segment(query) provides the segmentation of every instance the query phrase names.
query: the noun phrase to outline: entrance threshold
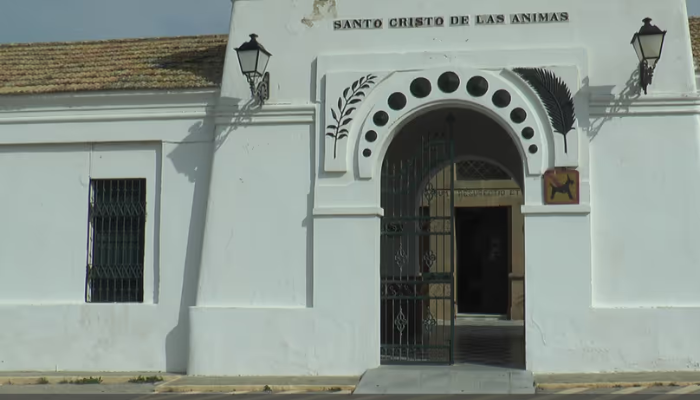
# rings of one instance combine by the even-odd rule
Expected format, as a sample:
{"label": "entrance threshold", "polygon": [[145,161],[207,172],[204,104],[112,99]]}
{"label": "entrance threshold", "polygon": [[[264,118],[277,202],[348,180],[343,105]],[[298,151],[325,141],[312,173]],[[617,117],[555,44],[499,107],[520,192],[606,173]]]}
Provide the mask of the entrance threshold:
{"label": "entrance threshold", "polygon": [[507,315],[495,314],[486,314],[464,313],[457,313],[456,319],[460,319],[483,320],[506,320],[508,319]]}
{"label": "entrance threshold", "polygon": [[451,366],[381,366],[377,368],[367,370],[363,375],[353,394],[535,394],[535,384],[533,374],[529,371],[508,368],[470,364],[456,364]]}
{"label": "entrance threshold", "polygon": [[463,326],[484,326],[501,327],[520,326],[524,326],[524,320],[511,320],[506,317],[508,316],[492,315],[459,314],[455,318],[454,324],[456,327]]}

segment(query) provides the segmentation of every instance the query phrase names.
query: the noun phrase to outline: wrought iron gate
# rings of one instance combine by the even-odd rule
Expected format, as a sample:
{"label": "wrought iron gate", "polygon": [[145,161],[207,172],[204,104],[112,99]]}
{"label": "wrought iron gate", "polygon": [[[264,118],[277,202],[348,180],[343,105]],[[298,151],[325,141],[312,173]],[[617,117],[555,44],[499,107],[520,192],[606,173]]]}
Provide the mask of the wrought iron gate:
{"label": "wrought iron gate", "polygon": [[[447,119],[448,129],[441,133],[421,135],[417,152],[410,158],[392,153],[393,143],[382,166],[382,206],[384,210],[381,237],[381,363],[453,363],[454,325],[454,160],[452,125],[454,120],[451,115]],[[415,141],[415,135],[406,139]],[[400,151],[408,146],[398,146]]]}

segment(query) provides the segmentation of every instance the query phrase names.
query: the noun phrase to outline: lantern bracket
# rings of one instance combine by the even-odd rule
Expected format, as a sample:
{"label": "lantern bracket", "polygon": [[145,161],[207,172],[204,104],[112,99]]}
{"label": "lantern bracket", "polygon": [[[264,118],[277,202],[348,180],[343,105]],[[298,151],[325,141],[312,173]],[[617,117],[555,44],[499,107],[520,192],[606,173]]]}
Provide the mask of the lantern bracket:
{"label": "lantern bracket", "polygon": [[640,85],[644,93],[647,94],[647,89],[650,84],[652,84],[653,76],[655,67],[649,66],[648,60],[642,60],[639,65],[640,81]]}
{"label": "lantern bracket", "polygon": [[269,72],[265,72],[261,78],[256,78],[254,74],[246,75],[247,80],[250,87],[251,95],[259,104],[264,104],[269,98],[269,87],[270,77]]}

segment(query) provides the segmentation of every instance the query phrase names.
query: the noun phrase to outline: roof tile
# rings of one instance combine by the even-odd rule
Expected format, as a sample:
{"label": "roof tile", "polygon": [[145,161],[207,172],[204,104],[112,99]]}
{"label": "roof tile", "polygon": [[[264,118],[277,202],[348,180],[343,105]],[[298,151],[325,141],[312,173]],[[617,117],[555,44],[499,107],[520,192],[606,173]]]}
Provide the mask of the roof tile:
{"label": "roof tile", "polygon": [[[696,60],[700,60],[700,17],[689,17],[689,23],[691,42],[693,57]],[[695,68],[698,68],[697,64]]]}
{"label": "roof tile", "polygon": [[222,78],[227,39],[227,35],[205,35],[159,38],[107,40],[103,41],[12,44],[0,45],[0,95],[21,94],[35,94],[90,91],[211,88],[220,86]]}

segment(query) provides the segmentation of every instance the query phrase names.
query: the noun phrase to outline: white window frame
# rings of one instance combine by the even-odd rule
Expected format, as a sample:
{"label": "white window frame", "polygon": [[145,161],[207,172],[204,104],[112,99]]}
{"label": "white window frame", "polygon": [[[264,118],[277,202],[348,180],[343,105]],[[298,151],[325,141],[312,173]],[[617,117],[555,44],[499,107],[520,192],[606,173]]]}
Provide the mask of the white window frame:
{"label": "white window frame", "polygon": [[[143,303],[108,303],[112,304],[158,304],[158,297],[159,243],[157,229],[159,224],[161,167],[162,143],[141,143],[94,144],[90,155],[90,180],[97,179],[123,179],[146,178],[146,209],[144,261],[143,296]],[[88,225],[88,260],[90,260],[90,252],[92,241],[92,229]],[[90,187],[90,201],[92,202],[92,188]],[[88,303],[92,304],[106,304],[104,303]]]}

